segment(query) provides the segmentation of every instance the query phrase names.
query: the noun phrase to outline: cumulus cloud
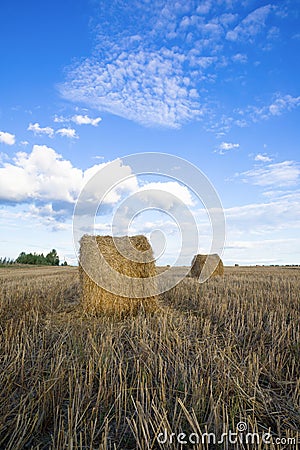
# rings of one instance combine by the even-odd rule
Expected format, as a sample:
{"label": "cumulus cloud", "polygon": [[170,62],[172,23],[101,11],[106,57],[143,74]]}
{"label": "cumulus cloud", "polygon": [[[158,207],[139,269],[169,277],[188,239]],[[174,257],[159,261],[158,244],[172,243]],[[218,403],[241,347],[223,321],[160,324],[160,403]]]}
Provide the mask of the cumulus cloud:
{"label": "cumulus cloud", "polygon": [[54,122],[57,123],[65,123],[72,122],[78,125],[91,125],[95,127],[98,126],[102,119],[101,117],[92,118],[90,117],[86,114],[85,115],[77,114],[78,115],[74,115],[71,117],[57,116],[57,114],[54,118]]}
{"label": "cumulus cloud", "polygon": [[268,156],[264,154],[257,154],[254,159],[255,161],[266,162],[271,162],[272,160],[273,159]]}
{"label": "cumulus cloud", "polygon": [[263,167],[256,167],[248,171],[241,173],[240,175],[245,182],[249,182],[255,185],[266,187],[270,186],[279,187],[284,187],[295,186],[299,182],[300,174],[300,166],[298,162],[292,161],[282,161],[284,162],[269,164]]}
{"label": "cumulus cloud", "polygon": [[[193,206],[193,201],[188,188],[174,181],[164,182],[152,182],[140,186],[136,177],[129,166],[124,166],[120,158],[110,163],[110,170],[106,172],[101,172],[99,176],[94,176],[106,166],[106,162],[94,165],[84,171],[73,166],[71,162],[65,159],[53,149],[44,145],[34,145],[30,153],[18,152],[12,160],[2,158],[0,170],[0,200],[6,202],[40,202],[39,211],[49,211],[50,205],[58,204],[55,210],[71,209],[66,205],[73,205],[84,186],[84,193],[80,200],[84,208],[84,203],[93,207],[100,204],[111,206],[116,204],[125,193],[132,193],[139,194],[139,200],[144,207],[152,205],[165,209],[169,209],[181,204],[187,206]],[[115,188],[111,189],[113,176],[119,181]],[[106,193],[103,197],[103,186],[107,186]],[[13,178],[14,183],[10,183]]]}
{"label": "cumulus cloud", "polygon": [[76,134],[76,130],[71,128],[61,128],[56,131],[56,134],[70,138],[78,138],[78,136]]}
{"label": "cumulus cloud", "polygon": [[55,115],[54,119],[53,119],[55,123],[64,123],[69,121],[69,119],[63,116],[59,116]]}
{"label": "cumulus cloud", "polygon": [[76,115],[71,118],[71,120],[78,125],[89,124],[93,126],[98,126],[102,119],[101,117],[93,118],[91,118],[87,115]]}
{"label": "cumulus cloud", "polygon": [[15,143],[15,135],[8,132],[0,131],[0,143],[3,143],[7,145],[14,145]]}
{"label": "cumulus cloud", "polygon": [[[73,205],[77,199],[81,190],[86,184],[101,169],[108,163],[97,164],[89,168],[84,171],[73,166],[71,162],[65,159],[53,149],[44,145],[34,145],[31,153],[21,152],[17,153],[11,162],[7,162],[7,158],[3,160],[0,169],[0,201],[5,202],[23,202],[38,201],[46,203],[64,202],[66,204]],[[131,173],[131,169],[127,166],[123,166],[121,160],[117,160],[112,163],[112,170],[122,178],[125,182],[119,184],[116,188],[111,190],[105,198],[103,202],[107,205],[113,205],[119,200],[123,192],[138,190],[138,185],[135,176],[130,177]],[[101,184],[97,178],[86,193],[88,199],[93,199],[98,204],[100,200],[98,195],[101,190]],[[100,182],[104,182],[103,177]],[[10,182],[14,179],[14,183]]]}
{"label": "cumulus cloud", "polygon": [[39,123],[37,122],[33,124],[31,122],[26,130],[31,131],[36,135],[49,135],[47,136],[52,137],[54,136],[54,132],[53,128],[46,126],[48,127],[41,127]]}
{"label": "cumulus cloud", "polygon": [[[18,202],[27,201],[31,199],[35,199],[48,200],[52,199],[70,202],[74,202],[82,181],[82,171],[72,166],[71,162],[65,160],[51,148],[44,145],[34,145],[31,153],[19,152],[16,155],[12,163],[5,162],[0,169],[0,184],[1,200],[7,201]],[[14,183],[10,182],[13,178]]]}
{"label": "cumulus cloud", "polygon": [[226,142],[222,142],[219,147],[219,154],[221,154],[222,155],[231,150],[238,149],[240,146],[240,144],[236,143]]}

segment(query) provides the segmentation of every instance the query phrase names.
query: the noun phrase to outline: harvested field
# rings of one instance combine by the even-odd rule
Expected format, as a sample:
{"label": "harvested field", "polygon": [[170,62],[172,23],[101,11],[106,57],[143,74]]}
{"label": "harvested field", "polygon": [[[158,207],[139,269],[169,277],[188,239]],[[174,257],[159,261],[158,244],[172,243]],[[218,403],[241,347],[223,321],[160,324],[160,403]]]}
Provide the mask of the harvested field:
{"label": "harvested field", "polygon": [[[160,298],[160,309],[154,316],[143,313],[120,320],[104,316],[90,317],[84,314],[80,302],[78,268],[34,268],[25,269],[0,269],[0,307],[1,345],[0,448],[5,450],[42,449],[121,449],[225,449],[225,444],[179,444],[176,436],[183,432],[187,436],[201,436],[204,432],[215,433],[218,438],[228,430],[236,431],[237,423],[244,421],[249,432],[270,433],[273,442],[267,445],[262,442],[228,444],[228,449],[298,449],[300,422],[300,270],[296,268],[225,268],[224,278],[214,278],[203,284],[188,277]],[[164,430],[175,435],[160,444],[158,437]],[[182,268],[173,268],[169,275],[179,279]]]}

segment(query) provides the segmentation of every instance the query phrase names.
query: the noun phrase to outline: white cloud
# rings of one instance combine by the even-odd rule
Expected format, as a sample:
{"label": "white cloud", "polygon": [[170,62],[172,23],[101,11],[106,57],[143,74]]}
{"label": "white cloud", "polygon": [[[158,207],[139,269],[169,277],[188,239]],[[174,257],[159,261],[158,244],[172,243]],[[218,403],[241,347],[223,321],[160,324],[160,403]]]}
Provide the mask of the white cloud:
{"label": "white cloud", "polygon": [[84,63],[69,73],[70,80],[61,87],[62,96],[70,100],[83,102],[91,106],[148,126],[158,125],[177,128],[183,123],[202,114],[193,92],[194,87],[190,85],[190,79],[183,72],[183,63],[180,59],[182,55],[174,51],[162,53],[140,50],[134,52],[122,51],[113,62],[106,64],[102,61],[95,61],[87,58]]}
{"label": "white cloud", "polygon": [[21,145],[25,147],[30,144],[29,143],[28,141],[21,141],[20,144]]}
{"label": "white cloud", "polygon": [[266,162],[271,162],[272,160],[273,159],[268,156],[264,154],[257,154],[254,159],[255,161]]}
{"label": "white cloud", "polygon": [[295,108],[299,106],[300,106],[300,96],[296,97],[294,97],[290,95],[277,95],[277,97],[273,103],[268,107],[269,113],[274,116],[275,115],[281,115],[285,110],[290,111]]}
{"label": "white cloud", "polygon": [[288,94],[283,95],[283,94],[278,93],[273,96],[273,101],[269,104],[260,106],[256,106],[250,105],[244,110],[237,110],[238,114],[243,117],[243,119],[250,121],[257,122],[260,120],[266,120],[275,116],[279,116],[285,113],[285,112],[289,112],[296,108],[300,106],[300,96],[294,98],[292,95]]}
{"label": "white cloud", "polygon": [[[12,162],[2,161],[2,167],[0,167],[0,200],[14,202],[27,202],[32,200],[36,200],[47,203],[52,202],[65,202],[73,205],[85,184],[101,169],[108,163],[104,163],[92,166],[84,171],[78,168],[74,167],[70,161],[66,160],[53,149],[44,145],[34,145],[31,153],[21,152],[17,152]],[[120,199],[122,192],[129,191],[136,191],[138,188],[136,177],[131,175],[131,170],[128,166],[123,166],[121,160],[117,160],[112,163],[113,165],[114,174],[120,174],[121,178],[124,178],[124,182],[120,183],[117,187],[109,192],[104,201],[106,205],[113,205]],[[87,192],[87,195],[93,196],[94,200],[99,204],[99,188],[101,192],[99,184],[95,183],[91,186],[92,192]],[[13,184],[10,180],[14,180]]]}
{"label": "white cloud", "polygon": [[76,115],[71,118],[71,120],[78,125],[89,124],[93,126],[99,126],[97,125],[101,122],[102,118],[98,117],[93,119],[94,118],[91,118],[87,115]]}
{"label": "white cloud", "polygon": [[[159,205],[160,208],[167,210],[174,206],[174,202],[178,199],[179,204],[181,202],[185,205],[189,206],[193,206],[193,202],[190,191],[187,187],[182,185],[175,181],[171,181],[167,182],[151,182],[146,184],[138,189],[138,192],[145,193],[145,201],[149,202],[149,201],[155,205]],[[165,191],[167,194],[171,194],[175,197],[172,200],[169,195],[164,196],[163,194]]]}
{"label": "white cloud", "polygon": [[58,130],[57,129],[56,134],[70,138],[78,138],[78,136],[76,134],[76,130],[71,128],[62,128]]}
{"label": "white cloud", "polygon": [[[19,202],[31,199],[50,200],[50,199],[70,202],[74,202],[82,181],[82,171],[72,166],[71,162],[65,160],[51,148],[44,145],[34,145],[31,153],[19,152],[16,155],[12,163],[4,163],[0,170],[0,191],[2,200]],[[10,182],[13,178],[14,183]]]}
{"label": "white cloud", "polygon": [[236,143],[226,142],[222,142],[219,147],[219,154],[223,155],[226,152],[231,150],[238,149],[240,146],[240,144]]}
{"label": "white cloud", "polygon": [[243,64],[247,63],[248,59],[247,55],[246,54],[238,53],[232,56],[232,60],[235,62],[239,62]]}
{"label": "white cloud", "polygon": [[198,6],[196,12],[199,14],[203,14],[203,15],[207,14],[210,10],[212,5],[210,0],[205,0]]}
{"label": "white cloud", "polygon": [[64,117],[65,116],[59,116],[55,115],[54,119],[53,119],[55,123],[64,123],[69,121],[69,119]]}
{"label": "white cloud", "polygon": [[[177,128],[190,121],[205,119],[205,123],[216,123],[221,110],[210,106],[218,104],[214,93],[239,77],[248,78],[245,66],[248,62],[248,40],[252,43],[257,39],[260,51],[268,40],[268,33],[271,29],[267,21],[270,15],[276,13],[280,7],[268,4],[251,11],[251,3],[244,3],[240,9],[236,0],[219,0],[214,2],[210,0],[178,2],[166,0],[119,2],[115,0],[111,2],[102,2],[98,23],[96,23],[97,43],[91,51],[92,56],[81,59],[67,69],[66,81],[59,86],[60,93],[66,99],[131,120],[146,126],[159,126]],[[251,111],[248,111],[248,117],[233,117],[230,126],[235,125],[243,127],[247,125]],[[87,123],[94,124],[88,115],[73,116],[76,124]],[[271,107],[269,114],[276,114],[276,105]],[[242,41],[238,51],[233,41]],[[211,89],[213,82],[215,87]]]}
{"label": "white cloud", "polygon": [[236,41],[242,39],[248,40],[252,41],[253,37],[260,33],[265,26],[266,19],[274,7],[270,4],[257,8],[257,9],[248,14],[246,18],[241,21],[234,29],[227,32],[226,38],[231,41]]}
{"label": "white cloud", "polygon": [[285,195],[283,190],[278,197],[274,197],[269,201],[255,203],[237,206],[225,209],[225,213],[227,226],[227,242],[224,254],[225,258],[228,262],[246,264],[252,263],[257,264],[276,264],[299,263],[300,241],[299,242],[298,232],[300,225],[300,191],[289,191],[288,195]]}
{"label": "white cloud", "polygon": [[252,122],[256,123],[260,121],[267,120],[291,111],[300,106],[300,96],[294,97],[289,94],[283,94],[277,93],[272,96],[273,98],[269,104],[261,105],[249,105],[243,109],[241,108],[234,110],[230,116],[224,114],[218,122],[215,119],[214,115],[210,121],[209,131],[217,131],[219,136],[227,132],[235,125],[242,128],[249,126]]}
{"label": "white cloud", "polygon": [[44,134],[50,136],[48,137],[52,137],[54,136],[54,132],[53,128],[49,127],[40,127],[39,123],[33,123],[35,124],[30,123],[27,129],[27,130],[32,131],[36,135],[42,135]]}
{"label": "white cloud", "polygon": [[300,166],[298,162],[292,161],[285,161],[278,163],[270,164],[261,168],[255,168],[240,174],[246,182],[250,182],[255,185],[264,186],[273,186],[277,187],[294,186],[299,182],[300,174]]}
{"label": "white cloud", "polygon": [[0,132],[0,143],[3,143],[7,145],[14,145],[15,143],[15,135],[7,132],[1,131]]}
{"label": "white cloud", "polygon": [[67,123],[72,121],[73,122],[78,125],[83,125],[85,124],[94,126],[97,127],[102,120],[102,118],[100,117],[93,118],[89,117],[86,113],[85,115],[78,114],[71,117],[57,116],[57,114],[54,118],[54,122],[57,123]]}

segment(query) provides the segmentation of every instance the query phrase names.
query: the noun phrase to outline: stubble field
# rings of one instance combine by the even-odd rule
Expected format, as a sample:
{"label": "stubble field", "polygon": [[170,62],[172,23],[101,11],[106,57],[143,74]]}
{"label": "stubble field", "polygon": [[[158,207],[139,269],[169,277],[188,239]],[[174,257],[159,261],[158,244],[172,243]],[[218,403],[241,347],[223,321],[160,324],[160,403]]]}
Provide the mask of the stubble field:
{"label": "stubble field", "polygon": [[[82,314],[77,268],[54,268],[0,268],[0,448],[10,450],[33,449],[121,449],[222,449],[270,449],[299,448],[300,410],[300,268],[226,268],[224,277],[212,279],[201,285],[188,277],[160,298],[160,311],[151,315],[142,314],[120,320],[106,317],[93,317]],[[236,432],[242,421],[248,429],[240,433],[237,442],[225,440],[218,443],[223,432]],[[253,443],[245,442],[246,432],[255,434]],[[264,433],[272,436],[267,443],[260,438]],[[172,276],[177,277],[181,269],[177,269]]]}

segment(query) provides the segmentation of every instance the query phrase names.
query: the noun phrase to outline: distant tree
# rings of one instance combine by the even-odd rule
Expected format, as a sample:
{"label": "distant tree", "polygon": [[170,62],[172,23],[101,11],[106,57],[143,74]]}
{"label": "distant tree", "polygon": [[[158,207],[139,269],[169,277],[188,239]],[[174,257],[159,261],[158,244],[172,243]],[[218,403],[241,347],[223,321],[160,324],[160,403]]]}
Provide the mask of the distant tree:
{"label": "distant tree", "polygon": [[8,257],[0,257],[0,264],[1,266],[6,265],[10,265],[14,263],[15,261],[12,259]]}
{"label": "distant tree", "polygon": [[52,249],[51,252],[50,252],[46,255],[46,259],[49,263],[49,264],[54,266],[54,265],[58,266],[59,264],[59,258],[55,249]]}
{"label": "distant tree", "polygon": [[39,265],[49,265],[58,266],[59,264],[59,258],[56,250],[52,249],[45,257],[43,253],[39,254],[35,253],[29,253],[21,252],[17,259],[16,258],[16,263],[22,264]]}

